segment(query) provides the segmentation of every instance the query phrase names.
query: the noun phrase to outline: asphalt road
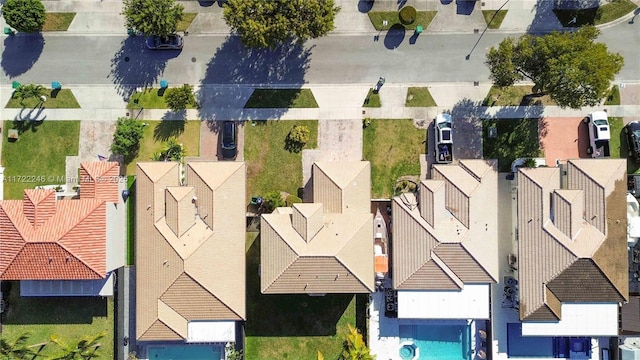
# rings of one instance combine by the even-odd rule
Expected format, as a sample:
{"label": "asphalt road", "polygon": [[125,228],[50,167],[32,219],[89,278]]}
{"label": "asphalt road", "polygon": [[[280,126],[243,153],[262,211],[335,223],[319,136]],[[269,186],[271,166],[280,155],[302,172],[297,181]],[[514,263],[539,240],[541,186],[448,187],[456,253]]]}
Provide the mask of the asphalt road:
{"label": "asphalt road", "polygon": [[[236,37],[216,36],[187,36],[183,51],[152,51],[145,48],[143,37],[54,35],[5,37],[2,53],[0,82],[15,80],[24,83],[48,83],[55,79],[64,84],[115,84],[123,88],[155,84],[161,77],[173,84],[305,84],[340,84],[373,83],[382,75],[391,83],[407,83],[488,81],[488,71],[483,62],[487,49],[509,35],[500,33],[472,34],[453,34],[421,35],[416,39],[411,38],[412,32],[383,34],[376,42],[373,35],[331,36],[309,42],[303,47],[292,44],[270,51],[245,50]],[[637,24],[623,23],[604,30],[599,40],[607,43],[611,51],[619,51],[625,58],[626,63],[617,80],[640,81],[640,33]]]}

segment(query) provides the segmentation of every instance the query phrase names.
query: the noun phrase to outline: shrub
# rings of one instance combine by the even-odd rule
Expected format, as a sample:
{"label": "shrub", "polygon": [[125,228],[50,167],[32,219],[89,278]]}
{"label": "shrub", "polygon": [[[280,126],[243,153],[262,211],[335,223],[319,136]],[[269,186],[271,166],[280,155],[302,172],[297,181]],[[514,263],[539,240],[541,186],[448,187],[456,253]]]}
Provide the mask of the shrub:
{"label": "shrub", "polygon": [[411,6],[406,6],[400,10],[399,13],[399,19],[402,24],[407,25],[412,24],[416,19],[417,13],[415,8]]}
{"label": "shrub", "polygon": [[42,30],[46,18],[46,14],[44,6],[40,0],[7,0],[2,9],[3,15],[7,24],[21,32],[38,32]]}
{"label": "shrub", "polygon": [[140,140],[143,136],[143,129],[146,124],[131,118],[119,118],[117,121],[116,130],[113,137],[113,141],[111,146],[111,150],[113,154],[123,155],[125,162],[128,163],[137,155],[139,148],[139,144]]}
{"label": "shrub", "polygon": [[286,206],[286,204],[282,197],[281,193],[278,191],[269,191],[263,198],[263,208],[265,212],[270,213],[277,207],[282,207]]}
{"label": "shrub", "polygon": [[310,131],[307,126],[299,125],[294,125],[288,134],[285,140],[285,149],[291,152],[297,152],[301,151],[309,139],[310,135]]}
{"label": "shrub", "polygon": [[193,92],[193,87],[185,83],[182,87],[176,88],[171,88],[166,91],[165,98],[166,103],[172,111],[176,111],[185,109],[189,105],[195,105],[196,101]]}
{"label": "shrub", "polygon": [[296,203],[302,203],[302,199],[294,195],[290,194],[286,197],[285,202],[286,206],[289,207]]}

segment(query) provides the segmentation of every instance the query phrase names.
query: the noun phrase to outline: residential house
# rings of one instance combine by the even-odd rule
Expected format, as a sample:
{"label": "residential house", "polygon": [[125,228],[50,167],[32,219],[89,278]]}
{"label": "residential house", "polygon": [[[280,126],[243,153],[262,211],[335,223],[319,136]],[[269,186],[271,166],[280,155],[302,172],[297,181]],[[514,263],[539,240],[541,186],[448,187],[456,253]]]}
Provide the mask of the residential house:
{"label": "residential house", "polygon": [[65,199],[53,189],[25,189],[23,200],[6,200],[0,201],[0,274],[0,280],[19,280],[21,296],[113,296],[114,270],[125,265],[126,237],[126,209],[120,195],[126,184],[119,176],[119,165],[115,162],[87,162],[80,165],[80,196],[76,199]]}
{"label": "residential house", "polygon": [[317,162],[312,166],[313,202],[295,204],[291,207],[276,208],[272,214],[263,214],[261,221],[261,290],[263,294],[315,294],[338,293],[370,293],[374,291],[373,218],[370,208],[371,171],[369,162],[362,161],[356,162],[337,161],[333,162]]}
{"label": "residential house", "polygon": [[517,177],[517,218],[516,243],[518,254],[517,266],[513,270],[513,276],[517,278],[517,285],[512,287],[516,313],[496,312],[493,328],[497,336],[496,354],[501,357],[576,358],[587,359],[608,356],[610,347],[610,336],[618,336],[620,305],[629,300],[626,226],[626,159],[575,159],[556,167],[520,168]]}
{"label": "residential house", "polygon": [[490,287],[499,277],[497,242],[497,179],[496,160],[461,160],[453,165],[433,165],[431,179],[421,180],[416,193],[409,192],[393,198],[392,205],[393,227],[392,251],[393,257],[393,289],[397,289],[397,315],[399,319],[490,319]]}
{"label": "residential house", "polygon": [[619,305],[628,300],[628,277],[625,198],[626,192],[626,159],[579,159],[567,161],[566,168],[550,168],[520,169],[518,176],[518,240],[519,262],[518,277],[519,315],[522,325],[522,336],[616,336],[618,332],[618,315]]}
{"label": "residential house", "polygon": [[[246,319],[245,288],[245,196],[246,172],[244,162],[203,162],[193,161],[184,165],[184,178],[182,178],[182,165],[176,162],[146,162],[137,164],[136,223],[136,337],[139,342],[164,342],[197,343],[236,342],[236,324]],[[217,349],[217,357],[224,350]]]}

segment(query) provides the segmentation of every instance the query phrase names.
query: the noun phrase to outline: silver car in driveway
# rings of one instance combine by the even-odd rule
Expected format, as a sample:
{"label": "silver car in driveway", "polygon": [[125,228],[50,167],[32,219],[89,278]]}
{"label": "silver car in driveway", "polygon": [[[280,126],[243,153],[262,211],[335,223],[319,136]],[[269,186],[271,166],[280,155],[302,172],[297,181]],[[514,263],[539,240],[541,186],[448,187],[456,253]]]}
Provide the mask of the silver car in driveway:
{"label": "silver car in driveway", "polygon": [[149,49],[154,50],[179,50],[183,48],[183,38],[179,35],[175,34],[171,34],[164,38],[156,36],[152,36],[148,37],[146,41],[146,45]]}

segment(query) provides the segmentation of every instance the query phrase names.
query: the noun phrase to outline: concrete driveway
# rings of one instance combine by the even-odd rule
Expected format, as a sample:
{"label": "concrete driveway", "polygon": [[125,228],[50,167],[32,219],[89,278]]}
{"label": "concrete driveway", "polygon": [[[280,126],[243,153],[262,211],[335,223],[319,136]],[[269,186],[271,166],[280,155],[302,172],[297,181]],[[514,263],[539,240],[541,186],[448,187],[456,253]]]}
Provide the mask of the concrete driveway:
{"label": "concrete driveway", "polygon": [[[219,136],[223,121],[210,120],[212,121],[201,121],[200,138],[200,154],[199,158],[205,160],[223,160],[222,155],[221,141],[220,141]],[[244,121],[236,121],[237,125],[237,155],[235,161],[244,161],[243,148],[244,150]]]}

